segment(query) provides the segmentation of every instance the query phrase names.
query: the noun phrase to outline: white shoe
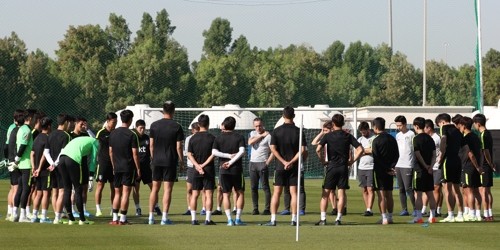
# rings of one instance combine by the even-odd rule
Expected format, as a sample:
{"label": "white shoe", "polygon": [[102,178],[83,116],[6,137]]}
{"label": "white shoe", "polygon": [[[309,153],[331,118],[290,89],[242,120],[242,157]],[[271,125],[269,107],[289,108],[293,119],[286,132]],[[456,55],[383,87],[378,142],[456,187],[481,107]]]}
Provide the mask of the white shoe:
{"label": "white shoe", "polygon": [[462,216],[458,216],[456,217],[455,217],[454,221],[457,222],[464,222],[464,217]]}
{"label": "white shoe", "polygon": [[24,218],[19,218],[19,222],[24,223],[32,223],[31,219],[30,219],[26,217],[22,217]]}
{"label": "white shoe", "polygon": [[449,223],[455,222],[455,218],[451,216],[450,216],[446,217],[446,218],[439,221],[440,222],[451,222]]}

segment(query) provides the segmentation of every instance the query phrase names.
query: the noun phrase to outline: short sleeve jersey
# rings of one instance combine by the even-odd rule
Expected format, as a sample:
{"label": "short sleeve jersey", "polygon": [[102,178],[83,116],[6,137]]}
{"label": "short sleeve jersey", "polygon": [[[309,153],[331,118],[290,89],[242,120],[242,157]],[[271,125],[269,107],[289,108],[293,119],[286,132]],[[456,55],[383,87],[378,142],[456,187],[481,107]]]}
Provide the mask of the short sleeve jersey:
{"label": "short sleeve jersey", "polygon": [[97,140],[91,137],[77,137],[69,142],[61,151],[61,155],[65,155],[72,159],[80,165],[84,156],[87,156],[89,160],[89,169],[95,169],[95,164],[97,159],[98,146],[99,144]]}
{"label": "short sleeve jersey", "polygon": [[[219,151],[223,153],[234,154],[238,153],[240,147],[245,147],[245,141],[243,136],[233,131],[227,132],[222,132],[219,136],[215,138],[213,145],[213,149],[217,149]],[[227,169],[220,168],[220,174],[241,175],[242,171],[242,161],[243,157],[242,157],[236,161]],[[219,158],[220,166],[231,159],[225,158]]]}
{"label": "short sleeve jersey", "polygon": [[401,168],[413,168],[415,161],[413,149],[412,141],[415,136],[414,132],[410,130],[409,130],[405,133],[401,132],[397,133],[396,137],[397,145],[398,143],[399,156],[398,163],[397,161],[396,167]]}
{"label": "short sleeve jersey", "polygon": [[436,149],[436,162],[433,167],[433,170],[438,170],[439,168],[439,158],[442,157],[440,151],[441,138],[440,137],[437,133],[433,133],[432,136],[431,136],[434,141]]}
{"label": "short sleeve jersey", "polygon": [[474,166],[468,156],[468,150],[466,150],[466,146],[467,146],[471,153],[472,152],[478,163],[479,164],[480,164],[481,158],[481,152],[480,154],[481,148],[481,143],[479,139],[474,133],[471,132],[464,136],[462,143],[462,147],[460,151],[460,157],[463,170],[464,169],[474,169]]}
{"label": "short sleeve jersey", "polygon": [[109,145],[112,150],[112,159],[114,168],[114,172],[119,173],[129,173],[135,170],[135,163],[133,157],[132,149],[135,148],[137,149],[139,144],[137,135],[129,129],[124,127],[119,127],[112,131],[110,135],[109,141]]}
{"label": "short sleeve jersey", "polygon": [[[413,142],[414,152],[420,152],[421,155],[424,161],[428,165],[432,163],[431,161],[432,161],[433,152],[435,152],[436,147],[433,138],[429,135],[425,133],[422,133],[418,134],[414,137]],[[417,160],[416,159],[415,170],[416,171],[425,171],[426,169],[422,166],[421,166],[419,161]]]}
{"label": "short sleeve jersey", "polygon": [[[485,151],[489,151],[490,156],[493,157],[493,139],[490,131],[488,130],[484,130],[484,131],[480,133],[481,149]],[[489,165],[488,164],[485,158],[483,153],[483,160],[482,164],[485,166]]]}
{"label": "short sleeve jersey", "polygon": [[[44,150],[46,147],[48,143],[48,134],[44,133],[40,133],[34,141],[33,145],[32,150],[34,153],[34,165],[35,163],[34,169],[36,169],[40,166],[40,162],[43,155]],[[44,164],[41,166],[40,171],[40,175],[43,176],[47,176],[48,174],[47,167],[48,169],[49,165],[48,161],[44,161]]]}
{"label": "short sleeve jersey", "polygon": [[163,118],[163,119],[153,122],[150,127],[150,138],[154,140],[153,156],[152,163],[154,166],[165,167],[176,167],[178,159],[177,148],[177,142],[184,141],[184,133],[181,125],[175,121],[171,119],[167,119]]}
{"label": "short sleeve jersey", "polygon": [[[359,171],[360,170],[372,170],[373,168],[374,160],[373,162],[373,157],[370,153],[369,155],[364,155],[360,158],[358,166]],[[375,136],[367,137],[362,136],[358,138],[358,142],[364,147],[362,148],[371,148],[372,146],[372,142]]]}
{"label": "short sleeve jersey", "polygon": [[9,140],[10,134],[11,134],[13,129],[17,127],[15,123],[13,123],[8,127],[6,136],[6,140],[5,144],[9,144]]}
{"label": "short sleeve jersey", "polygon": [[352,145],[355,149],[361,145],[351,134],[346,132],[342,130],[336,130],[326,134],[320,141],[319,144],[323,146],[327,145],[328,158],[328,162],[329,166],[334,167],[347,167],[350,154],[350,148]]}
{"label": "short sleeve jersey", "polygon": [[441,138],[446,137],[446,151],[442,157],[442,162],[444,163],[446,159],[446,166],[457,168],[461,168],[459,154],[460,148],[462,144],[463,136],[457,128],[452,124],[448,124],[441,127],[440,130],[441,134]]}
{"label": "short sleeve jersey", "polygon": [[[184,155],[186,156],[188,151],[188,147],[191,137],[192,139],[193,134],[191,135],[190,135],[185,138],[184,147]],[[191,162],[188,157],[186,163],[187,167],[192,168],[194,167],[192,162]]]}
{"label": "short sleeve jersey", "polygon": [[[252,162],[266,162],[270,154],[270,149],[271,135],[269,134],[266,136],[258,142],[251,145],[251,149],[250,160]],[[254,130],[254,131],[250,132],[250,137],[252,137],[256,136],[258,132]]]}
{"label": "short sleeve jersey", "polygon": [[386,132],[382,132],[375,137],[372,143],[372,153],[374,160],[374,171],[385,171],[395,167],[398,160],[399,156],[398,146],[395,138]]}
{"label": "short sleeve jersey", "polygon": [[46,145],[46,149],[49,149],[51,158],[55,161],[64,147],[68,144],[71,139],[70,135],[66,132],[61,130],[55,130],[50,133],[48,139],[48,145]]}
{"label": "short sleeve jersey", "polygon": [[150,150],[149,146],[150,140],[149,136],[147,134],[139,135],[138,132],[133,130],[133,132],[135,132],[137,136],[139,145],[138,146],[138,153],[139,161],[141,166],[149,166],[151,161]]}
{"label": "short sleeve jersey", "polygon": [[17,146],[16,142],[17,138],[17,133],[19,129],[19,127],[17,126],[10,131],[10,135],[8,132],[8,157],[9,161],[14,162],[17,151]]}
{"label": "short sleeve jersey", "polygon": [[102,165],[111,166],[111,161],[109,153],[109,140],[110,132],[105,128],[103,128],[97,132],[96,139],[97,139],[99,143],[98,158],[99,165]]}
{"label": "short sleeve jersey", "polygon": [[[212,147],[215,140],[215,136],[205,131],[194,134],[189,141],[187,153],[188,152],[192,153],[196,161],[200,164],[204,163],[212,154]],[[214,161],[211,161],[204,169],[204,171],[209,173],[211,176],[215,176]],[[200,176],[199,172],[194,170],[195,177]]]}
{"label": "short sleeve jersey", "polygon": [[26,145],[26,148],[22,155],[21,154],[20,160],[18,166],[19,169],[31,169],[31,162],[30,157],[33,144],[33,139],[31,129],[28,125],[23,125],[21,126],[20,126],[16,136],[16,140],[17,150],[19,150],[21,145]]}
{"label": "short sleeve jersey", "polygon": [[[271,145],[274,145],[282,158],[286,161],[292,160],[299,151],[299,141],[300,129],[293,124],[286,123],[273,130],[271,137]],[[278,161],[276,168],[276,170],[284,170],[284,167],[282,163]],[[302,147],[307,145],[304,132],[302,135]],[[298,161],[293,164],[293,168],[298,167]]]}

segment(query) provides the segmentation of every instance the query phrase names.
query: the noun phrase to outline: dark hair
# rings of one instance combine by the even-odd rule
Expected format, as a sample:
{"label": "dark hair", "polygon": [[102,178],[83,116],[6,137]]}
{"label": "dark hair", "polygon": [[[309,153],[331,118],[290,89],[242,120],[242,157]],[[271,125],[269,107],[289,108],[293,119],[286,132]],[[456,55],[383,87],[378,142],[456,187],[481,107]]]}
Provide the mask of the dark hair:
{"label": "dark hair", "polygon": [[75,117],[71,115],[67,115],[67,121],[70,122],[75,122]]}
{"label": "dark hair", "polygon": [[344,126],[345,122],[344,121],[344,116],[341,114],[335,114],[334,116],[333,114],[332,121],[333,125],[337,127],[341,127]]}
{"label": "dark hair", "polygon": [[57,117],[56,119],[57,125],[64,125],[65,122],[68,121],[68,115],[64,113],[60,113]]}
{"label": "dark hair", "polygon": [[136,121],[135,126],[136,128],[140,126],[144,126],[145,128],[146,124],[145,121],[141,119],[140,119]]}
{"label": "dark hair", "polygon": [[35,115],[37,112],[37,110],[35,109],[26,109],[23,114],[24,116],[25,122],[28,118],[31,119],[32,122]]}
{"label": "dark hair", "polygon": [[108,121],[113,119],[117,119],[117,117],[116,113],[112,112],[108,112],[110,113],[107,113],[106,117],[106,121],[107,119]]}
{"label": "dark hair", "polygon": [[451,116],[449,114],[445,113],[440,113],[442,114],[437,115],[435,119],[435,123],[438,124],[442,121],[449,122],[447,123],[451,122]]}
{"label": "dark hair", "polygon": [[24,116],[24,110],[19,109],[14,112],[14,119],[17,124],[20,125],[24,124],[25,119]]}
{"label": "dark hair", "polygon": [[474,123],[478,123],[482,126],[485,126],[486,122],[486,118],[484,114],[476,114],[475,116],[474,114],[473,121]]}
{"label": "dark hair", "polygon": [[464,116],[463,118],[462,116],[458,122],[458,124],[462,125],[469,130],[473,129],[472,128],[473,121],[470,117]]}
{"label": "dark hair", "polygon": [[385,130],[385,119],[381,117],[379,117],[375,118],[372,122],[372,127],[377,129],[381,131]]}
{"label": "dark hair", "polygon": [[49,119],[51,118],[44,116],[46,117],[43,117],[40,121],[41,130],[42,129],[48,129],[52,124],[52,119]]}
{"label": "dark hair", "polygon": [[174,113],[175,109],[175,103],[171,101],[165,101],[163,105],[163,113],[169,114],[172,115]]}
{"label": "dark hair", "polygon": [[131,110],[125,109],[126,110],[121,111],[120,116],[122,123],[130,123],[132,120],[134,116],[133,112]]}
{"label": "dark hair", "polygon": [[86,122],[87,121],[86,118],[82,117],[84,116],[78,115],[77,115],[75,119],[76,122]]}
{"label": "dark hair", "polygon": [[225,130],[234,130],[234,129],[236,125],[236,121],[234,117],[230,116],[226,117],[222,123],[222,126],[223,124]]}
{"label": "dark hair", "polygon": [[429,128],[433,130],[434,130],[434,122],[430,119],[426,119],[425,122],[425,127]]}
{"label": "dark hair", "polygon": [[255,118],[254,118],[253,122],[262,121],[263,121],[262,118],[258,117],[257,117]]}
{"label": "dark hair", "polygon": [[198,118],[198,123],[199,127],[208,128],[210,120],[208,115],[204,114],[201,114]]}
{"label": "dark hair", "polygon": [[197,131],[201,130],[200,129],[199,123],[197,122],[193,122],[191,125],[191,129],[193,129]]}
{"label": "dark hair", "polygon": [[418,126],[419,129],[424,129],[425,125],[425,119],[422,117],[416,117],[413,121],[413,126]]}
{"label": "dark hair", "polygon": [[326,121],[323,125],[323,129],[324,128],[332,129],[332,126],[333,124],[331,120],[330,121]]}
{"label": "dark hair", "polygon": [[459,114],[457,114],[450,120],[456,125],[458,125],[460,121],[463,116]]}
{"label": "dark hair", "polygon": [[405,116],[401,115],[398,115],[394,120],[394,122],[400,122],[404,125],[407,124],[407,120]]}
{"label": "dark hair", "polygon": [[362,123],[361,121],[358,127],[359,132],[360,131],[364,130],[368,130],[370,129],[369,125],[366,121],[362,121]]}
{"label": "dark hair", "polygon": [[283,110],[283,117],[289,119],[293,119],[295,116],[294,112],[294,108],[293,108],[290,106],[286,106]]}
{"label": "dark hair", "polygon": [[37,122],[38,120],[39,122],[42,118],[46,117],[46,115],[43,111],[37,110],[34,114],[32,121],[31,119],[30,126],[33,127],[34,127]]}

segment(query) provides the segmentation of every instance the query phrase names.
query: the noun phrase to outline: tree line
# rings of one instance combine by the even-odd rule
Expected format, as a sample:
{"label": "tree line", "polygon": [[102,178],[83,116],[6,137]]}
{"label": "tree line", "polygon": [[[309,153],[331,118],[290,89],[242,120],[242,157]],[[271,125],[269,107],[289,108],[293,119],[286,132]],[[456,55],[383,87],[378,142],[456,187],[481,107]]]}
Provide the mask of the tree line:
{"label": "tree line", "polygon": [[[146,103],[158,108],[166,100],[173,100],[181,107],[210,107],[214,105],[237,104],[243,107],[274,107],[322,104],[327,104],[333,107],[346,107],[406,105],[422,105],[422,71],[407,61],[407,56],[400,52],[395,52],[386,44],[374,46],[358,41],[347,45],[335,40],[324,52],[317,52],[311,46],[299,45],[263,49],[251,46],[246,37],[242,35],[233,40],[231,24],[227,19],[216,18],[204,32],[203,53],[199,61],[189,62],[187,49],[173,38],[176,27],[172,25],[167,11],[163,9],[154,16],[148,13],[143,14],[140,27],[133,38],[126,19],[111,12],[106,28],[91,24],[69,27],[57,50],[55,60],[39,49],[28,53],[25,42],[14,32],[0,40],[0,99],[3,103],[1,111],[2,124],[10,123],[13,110],[17,108],[38,108],[53,116],[60,112],[82,115],[94,124],[101,123],[106,112],[122,109],[127,105]],[[427,65],[427,105],[475,105],[475,66],[466,64],[458,67],[451,67],[442,61],[429,61]],[[490,48],[483,59],[485,105],[496,105],[500,94],[500,52]]]}

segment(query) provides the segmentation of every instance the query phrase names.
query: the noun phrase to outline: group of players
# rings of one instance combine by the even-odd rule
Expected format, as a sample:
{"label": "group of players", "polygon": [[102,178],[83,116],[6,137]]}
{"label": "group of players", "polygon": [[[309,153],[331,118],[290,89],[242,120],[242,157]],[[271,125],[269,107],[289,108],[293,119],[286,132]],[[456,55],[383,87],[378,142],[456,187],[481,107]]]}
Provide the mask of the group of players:
{"label": "group of players", "polygon": [[[174,224],[168,217],[173,187],[178,175],[178,169],[184,169],[184,155],[188,160],[188,212],[192,225],[199,225],[196,215],[198,199],[201,193],[205,225],[216,225],[211,216],[221,212],[220,206],[213,212],[213,196],[216,190],[220,195],[228,226],[245,225],[241,218],[244,202],[243,156],[247,145],[251,146],[249,166],[253,207],[253,214],[259,214],[258,201],[259,181],[266,195],[264,214],[270,216],[270,221],[261,225],[276,226],[280,199],[283,191],[288,198],[292,226],[297,225],[297,193],[299,156],[307,157],[306,139],[294,122],[294,109],[288,106],[283,109],[284,123],[269,133],[259,117],[253,121],[254,128],[246,143],[243,136],[234,131],[236,120],[230,116],[225,118],[220,126],[221,134],[217,137],[209,133],[210,118],[206,115],[199,115],[193,135],[186,139],[183,151],[184,130],[174,119],[175,103],[168,101],[163,104],[163,119],[151,123],[149,136],[145,134],[145,121],[137,120],[134,131],[129,129],[133,119],[133,111],[125,110],[120,113],[122,123],[117,129],[117,115],[108,112],[105,125],[94,137],[88,134],[85,118],[60,114],[57,118],[57,130],[51,132],[52,120],[36,110],[15,110],[14,122],[8,129],[5,154],[10,163],[11,187],[8,196],[8,219],[17,222],[63,223],[64,208],[68,217],[67,224],[91,225],[86,207],[87,192],[92,191],[95,175],[97,184],[95,190],[96,216],[102,216],[101,200],[105,183],[110,182],[112,214],[111,225],[126,225],[130,194],[132,193],[136,208],[136,215],[142,215],[139,196],[140,180],[150,188],[148,224],[156,224],[155,214],[161,215],[160,225]],[[395,138],[385,131],[385,120],[379,117],[372,121],[372,133],[367,122],[360,122],[361,137],[357,139],[342,129],[345,117],[336,113],[311,144],[317,145],[316,153],[325,170],[320,205],[320,219],[315,225],[326,225],[326,211],[329,199],[337,214],[335,225],[341,225],[347,199],[346,195],[350,166],[359,160],[359,179],[366,207],[365,216],[373,216],[372,208],[376,191],[381,217],[380,224],[391,224],[394,205],[392,195],[394,175],[398,179],[402,210],[401,215],[408,215],[406,197],[411,199],[414,210],[414,223],[423,223],[423,214],[429,204],[429,223],[435,223],[443,200],[447,202],[448,216],[441,222],[493,221],[491,188],[495,166],[492,160],[492,138],[485,126],[486,118],[480,113],[472,118],[457,116],[452,120],[448,114],[439,114],[434,121],[441,131],[438,136],[434,131],[434,122],[418,117],[413,122],[414,132],[407,129],[406,118],[399,116],[394,120],[400,131]],[[269,166],[275,160],[273,195],[269,187]],[[47,214],[50,196],[54,213],[54,221],[49,220]],[[163,183],[162,211],[158,205],[158,194]],[[300,202],[300,214],[305,213],[305,191]],[[33,214],[28,213],[31,200],[33,204]],[[231,197],[234,201],[234,211],[231,210]],[[455,204],[459,213],[454,217]],[[484,216],[479,213],[482,205]],[[473,126],[479,135],[473,132]]]}

